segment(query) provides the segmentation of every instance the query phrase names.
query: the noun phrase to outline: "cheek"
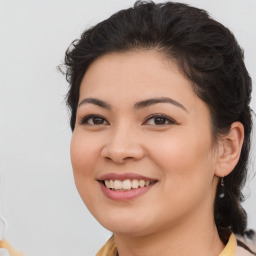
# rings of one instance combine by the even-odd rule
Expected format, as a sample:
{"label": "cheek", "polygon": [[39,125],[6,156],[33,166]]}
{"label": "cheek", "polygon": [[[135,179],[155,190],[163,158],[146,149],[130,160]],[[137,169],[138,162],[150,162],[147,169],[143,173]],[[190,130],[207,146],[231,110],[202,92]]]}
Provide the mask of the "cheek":
{"label": "cheek", "polygon": [[93,176],[93,171],[97,162],[99,149],[99,144],[95,142],[95,139],[92,139],[92,136],[86,136],[82,134],[78,131],[74,131],[72,138],[70,147],[71,159],[74,175],[76,182],[76,184],[78,179],[82,179],[83,181],[83,177]]}
{"label": "cheek", "polygon": [[154,152],[151,151],[155,162],[162,175],[161,198],[157,202],[162,202],[167,213],[167,219],[171,212],[174,218],[181,216],[198,208],[205,202],[210,206],[213,202],[214,187],[212,182],[214,175],[213,159],[211,153],[211,147],[205,145],[208,143],[196,143],[192,140],[183,136],[182,138],[176,137],[167,141],[160,141],[154,143]]}
{"label": "cheek", "polygon": [[97,184],[96,177],[97,164],[99,161],[100,144],[91,136],[86,135],[82,132],[78,130],[73,133],[70,147],[71,159],[75,183],[78,191],[83,201],[89,210],[93,209],[97,200],[97,186],[95,186],[96,182]]}
{"label": "cheek", "polygon": [[[205,182],[210,184],[213,176],[214,168],[214,159],[212,142],[209,133],[202,137],[201,134],[179,132],[181,133],[175,133],[175,136],[168,136],[164,138],[152,141],[150,153],[152,158],[162,172],[166,181],[169,183],[168,186],[173,187],[184,185],[184,189],[188,188],[197,187],[197,186],[202,187],[201,182]],[[194,134],[193,138],[190,134]]]}

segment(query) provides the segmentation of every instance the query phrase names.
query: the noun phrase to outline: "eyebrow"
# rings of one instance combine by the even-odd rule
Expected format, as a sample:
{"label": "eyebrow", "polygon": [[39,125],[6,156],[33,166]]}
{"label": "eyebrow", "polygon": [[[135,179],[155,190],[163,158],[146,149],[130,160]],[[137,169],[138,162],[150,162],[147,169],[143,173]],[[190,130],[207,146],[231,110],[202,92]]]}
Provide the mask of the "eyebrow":
{"label": "eyebrow", "polygon": [[94,98],[86,98],[82,100],[78,105],[78,107],[79,107],[84,104],[89,103],[96,105],[103,108],[110,109],[108,110],[112,109],[111,105],[110,105],[107,103],[101,100]]}
{"label": "eyebrow", "polygon": [[159,98],[153,98],[141,101],[136,103],[134,107],[136,108],[134,109],[139,109],[147,107],[155,104],[162,103],[169,103],[174,105],[188,112],[188,110],[182,104],[175,100],[168,97],[163,97]]}
{"label": "eyebrow", "polygon": [[[169,103],[181,108],[187,112],[189,111],[182,105],[182,104],[175,100],[168,97],[161,97],[159,98],[152,98],[148,99],[135,103],[134,108],[137,109],[141,109],[155,104],[164,103]],[[112,108],[112,106],[104,101],[94,98],[84,98],[78,105],[79,108],[81,105],[89,103],[92,104],[96,105],[103,108],[111,110]]]}

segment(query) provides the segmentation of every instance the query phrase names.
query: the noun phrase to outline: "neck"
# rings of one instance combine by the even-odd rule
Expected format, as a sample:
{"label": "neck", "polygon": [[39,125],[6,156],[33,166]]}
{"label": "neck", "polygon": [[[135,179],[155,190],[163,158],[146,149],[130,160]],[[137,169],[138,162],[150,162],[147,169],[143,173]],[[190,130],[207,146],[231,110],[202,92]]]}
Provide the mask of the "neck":
{"label": "neck", "polygon": [[134,235],[114,234],[119,256],[170,256],[174,255],[185,256],[189,255],[192,256],[216,256],[220,254],[224,247],[224,246],[218,234],[218,232],[213,220],[209,222],[204,217],[199,215],[199,218],[195,218],[178,225],[173,226],[149,235],[142,235],[138,234]]}

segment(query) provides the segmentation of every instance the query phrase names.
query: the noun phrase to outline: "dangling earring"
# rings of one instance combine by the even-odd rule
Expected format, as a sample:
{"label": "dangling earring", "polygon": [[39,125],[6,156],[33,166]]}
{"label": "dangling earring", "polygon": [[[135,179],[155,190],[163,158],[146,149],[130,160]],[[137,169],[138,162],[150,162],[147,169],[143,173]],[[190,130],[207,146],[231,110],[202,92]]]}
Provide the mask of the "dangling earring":
{"label": "dangling earring", "polygon": [[219,189],[220,193],[219,194],[219,198],[221,198],[221,199],[225,197],[225,190],[224,177],[222,177],[220,181],[220,191]]}

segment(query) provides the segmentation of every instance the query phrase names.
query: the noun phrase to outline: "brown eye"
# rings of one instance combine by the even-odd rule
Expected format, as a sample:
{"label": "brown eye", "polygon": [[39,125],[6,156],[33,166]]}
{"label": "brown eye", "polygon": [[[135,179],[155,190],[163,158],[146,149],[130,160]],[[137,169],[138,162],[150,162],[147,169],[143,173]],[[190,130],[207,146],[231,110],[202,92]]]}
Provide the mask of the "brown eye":
{"label": "brown eye", "polygon": [[[104,119],[100,117],[94,117],[90,119],[89,118],[88,122],[89,123],[92,124],[97,125],[104,124]],[[91,120],[91,123],[89,121],[90,120]]]}
{"label": "brown eye", "polygon": [[102,117],[97,115],[89,115],[85,117],[84,117],[81,122],[81,124],[88,125],[106,125],[110,124]]}
{"label": "brown eye", "polygon": [[154,124],[157,125],[163,125],[168,123],[168,120],[165,118],[161,117],[157,117],[155,118],[154,119]]}
{"label": "brown eye", "polygon": [[151,125],[161,126],[166,125],[175,124],[175,122],[170,118],[164,115],[159,114],[157,115],[152,115],[146,119],[146,121],[142,124]]}

